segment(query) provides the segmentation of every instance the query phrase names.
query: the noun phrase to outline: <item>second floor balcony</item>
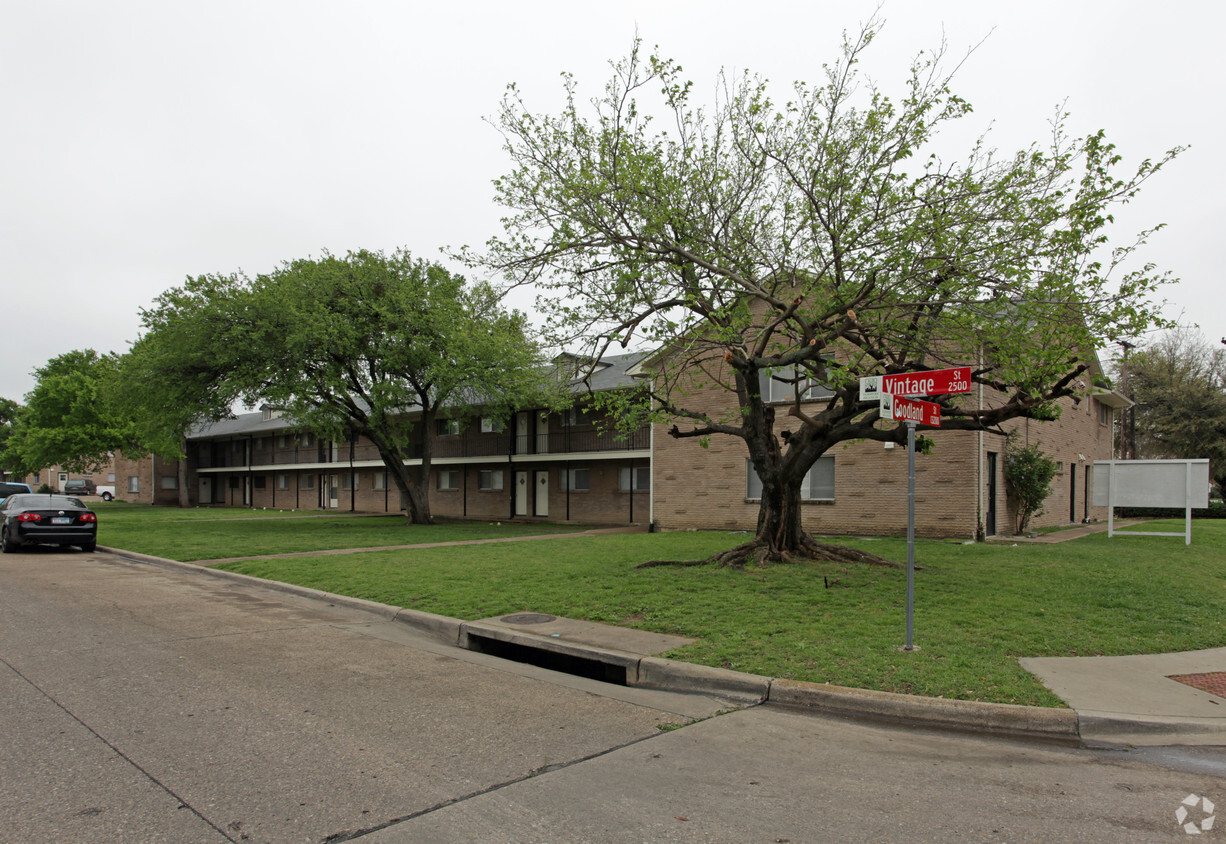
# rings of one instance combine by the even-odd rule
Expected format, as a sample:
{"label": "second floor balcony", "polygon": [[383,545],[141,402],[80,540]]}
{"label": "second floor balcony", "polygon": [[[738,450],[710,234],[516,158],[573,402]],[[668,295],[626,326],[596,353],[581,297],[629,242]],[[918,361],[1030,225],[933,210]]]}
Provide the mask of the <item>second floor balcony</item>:
{"label": "second floor balcony", "polygon": [[[560,431],[525,434],[476,432],[434,437],[432,457],[437,458],[488,458],[494,460],[512,455],[539,454],[589,454],[603,452],[648,450],[651,440],[650,426],[644,426],[628,433],[598,430],[592,427],[566,428]],[[275,440],[266,440],[257,446],[257,439],[237,439],[196,442],[191,457],[197,469],[244,468],[252,466],[286,466],[310,464],[345,464],[377,461],[381,458],[374,445],[364,441],[315,444],[310,446],[275,447]],[[422,443],[410,444],[408,460],[420,460],[423,454]]]}

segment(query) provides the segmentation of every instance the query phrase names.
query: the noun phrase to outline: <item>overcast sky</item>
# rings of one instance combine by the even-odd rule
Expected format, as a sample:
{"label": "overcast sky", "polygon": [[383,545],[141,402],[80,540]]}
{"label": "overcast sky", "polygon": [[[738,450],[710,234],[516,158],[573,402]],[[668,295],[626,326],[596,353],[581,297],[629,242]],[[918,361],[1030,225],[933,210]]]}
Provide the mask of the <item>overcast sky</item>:
{"label": "overcast sky", "polygon": [[[836,58],[843,29],[857,30],[876,10],[876,0],[719,2],[404,2],[281,0],[108,0],[0,0],[0,278],[4,332],[0,395],[18,400],[33,387],[32,370],[71,348],[123,352],[139,333],[139,309],[190,275],[241,270],[254,275],[292,258],[403,246],[422,258],[440,259],[439,247],[481,244],[500,230],[490,182],[509,169],[499,134],[488,124],[508,83],[517,82],[534,111],[557,111],[562,70],[574,73],[584,93],[597,95],[609,75],[607,61],[625,55],[636,33],[682,64],[701,101],[708,102],[719,68],[750,69],[778,83],[821,79],[821,64]],[[1226,240],[1226,184],[1220,151],[1226,132],[1226,5],[1219,2],[982,2],[894,0],[881,6],[886,28],[865,58],[864,69],[897,95],[909,57],[946,39],[953,55],[984,41],[956,77],[954,89],[974,105],[973,128],[992,128],[993,146],[1009,151],[1043,138],[1056,107],[1066,101],[1076,135],[1104,128],[1130,164],[1180,144],[1192,148],[1151,182],[1119,218],[1119,239],[1153,223],[1167,222],[1144,255],[1182,280],[1167,290],[1168,316],[1199,325],[1213,344],[1226,335],[1222,272]]]}

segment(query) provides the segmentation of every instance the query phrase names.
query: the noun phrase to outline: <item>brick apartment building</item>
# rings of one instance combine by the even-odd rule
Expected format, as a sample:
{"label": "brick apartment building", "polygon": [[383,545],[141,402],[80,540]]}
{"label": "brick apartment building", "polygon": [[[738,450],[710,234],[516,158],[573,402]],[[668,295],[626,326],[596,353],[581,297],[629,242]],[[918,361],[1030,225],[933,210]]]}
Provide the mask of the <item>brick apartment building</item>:
{"label": "brick apartment building", "polygon": [[[488,520],[539,520],[615,525],[650,525],[663,530],[708,529],[754,530],[757,518],[756,479],[740,439],[713,436],[705,449],[696,440],[670,438],[667,425],[646,426],[629,434],[609,432],[578,409],[555,412],[527,408],[506,421],[478,417],[466,422],[437,419],[435,430],[418,434],[434,438],[429,500],[434,516]],[[186,476],[191,504],[381,513],[400,512],[403,507],[373,445],[361,438],[346,442],[319,440],[267,409],[202,427],[190,436]],[[1003,481],[1004,437],[998,434],[921,429],[935,441],[931,454],[917,456],[917,532],[923,536],[969,538],[1012,533],[1016,515]],[[870,441],[838,445],[819,460],[804,486],[806,528],[818,534],[892,535],[906,532],[906,449]],[[1083,386],[1082,396],[1060,400],[1062,413],[1057,421],[1014,420],[1005,425],[1058,461],[1059,471],[1044,514],[1031,522],[1036,527],[1106,518],[1105,508],[1093,508],[1089,466],[1112,456],[1114,409],[1128,404],[1118,393]],[[173,462],[115,473],[137,486],[134,495],[172,505],[177,499],[177,476]],[[594,392],[632,387],[639,354],[606,357],[589,381]],[[729,396],[712,387],[704,401],[727,404]],[[963,400],[991,403],[990,391],[981,390]],[[1100,371],[1095,360],[1086,380]]]}

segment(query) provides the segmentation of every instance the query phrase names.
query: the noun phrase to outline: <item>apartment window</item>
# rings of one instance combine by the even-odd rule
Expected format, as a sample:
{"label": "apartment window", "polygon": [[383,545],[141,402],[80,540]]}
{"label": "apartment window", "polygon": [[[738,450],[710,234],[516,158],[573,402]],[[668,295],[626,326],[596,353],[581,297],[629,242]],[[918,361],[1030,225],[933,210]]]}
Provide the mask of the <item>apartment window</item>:
{"label": "apartment window", "polygon": [[436,419],[436,434],[439,436],[453,436],[460,435],[463,429],[461,420],[457,419]]}
{"label": "apartment window", "polygon": [[285,473],[277,474],[277,488],[280,490],[288,490],[290,487],[290,475]]}
{"label": "apartment window", "polygon": [[127,491],[130,493],[135,493],[139,492],[139,476],[128,476],[127,483]]}
{"label": "apartment window", "polygon": [[373,488],[376,490],[384,490],[388,489],[388,472],[386,471],[374,473],[373,484]]}
{"label": "apartment window", "polygon": [[115,483],[116,477],[115,473],[112,472],[107,474],[107,482],[111,484]]}
{"label": "apartment window", "polygon": [[263,451],[265,446],[265,438],[259,437],[254,439],[254,451]]}
{"label": "apartment window", "polygon": [[491,417],[481,417],[480,429],[482,433],[502,433],[505,429],[505,421]]}
{"label": "apartment window", "polygon": [[277,448],[284,449],[290,447],[290,436],[282,434],[277,436],[276,443]]}
{"label": "apartment window", "polygon": [[802,400],[817,400],[833,396],[833,391],[825,385],[817,382],[808,371],[796,366],[778,368],[771,370],[760,370],[759,375],[760,394],[764,402],[771,403],[792,401],[799,390]]}
{"label": "apartment window", "polygon": [[314,475],[308,474],[300,476],[301,488],[307,490],[313,490],[315,486],[315,479]]}
{"label": "apartment window", "polygon": [[622,467],[619,472],[619,490],[624,491],[644,491],[650,489],[650,480],[651,474],[649,465],[640,467]]}
{"label": "apartment window", "polygon": [[304,447],[310,447],[313,443],[313,439],[310,433],[306,433],[301,435],[300,440],[300,444]]}
{"label": "apartment window", "polygon": [[562,421],[563,427],[573,427],[592,424],[591,417],[588,411],[575,408],[568,408],[562,412]]}
{"label": "apartment window", "polygon": [[478,490],[501,490],[504,488],[503,483],[503,470],[480,470],[478,474]]}
{"label": "apartment window", "polygon": [[437,475],[437,490],[450,491],[458,490],[460,485],[460,472],[457,470],[438,470]]}
{"label": "apartment window", "polygon": [[161,488],[164,490],[174,490],[178,489],[178,480],[177,476],[161,476]]}
{"label": "apartment window", "polygon": [[[802,481],[801,500],[835,500],[835,461],[833,456],[823,456],[818,459]],[[747,499],[760,500],[762,493],[762,484],[751,462],[747,459]]]}
{"label": "apartment window", "polygon": [[253,489],[262,490],[266,488],[266,477],[263,475],[255,475],[253,478]]}
{"label": "apartment window", "polygon": [[1098,407],[1098,422],[1102,425],[1107,425],[1111,424],[1111,409],[1105,404],[1101,402],[1096,402]]}
{"label": "apartment window", "polygon": [[587,468],[576,468],[568,470],[561,470],[559,474],[560,478],[560,483],[562,491],[586,491],[590,489],[590,470]]}
{"label": "apartment window", "polygon": [[359,487],[359,480],[358,473],[354,472],[342,473],[342,489],[347,490],[357,490]]}

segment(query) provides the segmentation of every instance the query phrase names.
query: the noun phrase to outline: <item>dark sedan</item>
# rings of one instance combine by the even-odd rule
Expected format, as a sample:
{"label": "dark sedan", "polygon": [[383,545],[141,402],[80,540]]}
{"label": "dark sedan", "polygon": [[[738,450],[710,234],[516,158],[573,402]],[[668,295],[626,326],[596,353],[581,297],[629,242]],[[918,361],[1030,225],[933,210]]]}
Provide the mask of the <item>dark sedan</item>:
{"label": "dark sedan", "polygon": [[75,497],[60,495],[38,494],[16,494],[8,496],[0,505],[0,545],[6,553],[17,552],[25,545],[48,544],[67,546],[74,545],[89,553],[96,548],[97,520],[96,514]]}

